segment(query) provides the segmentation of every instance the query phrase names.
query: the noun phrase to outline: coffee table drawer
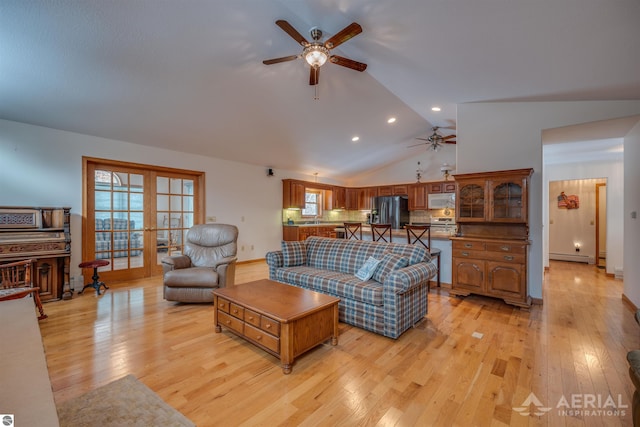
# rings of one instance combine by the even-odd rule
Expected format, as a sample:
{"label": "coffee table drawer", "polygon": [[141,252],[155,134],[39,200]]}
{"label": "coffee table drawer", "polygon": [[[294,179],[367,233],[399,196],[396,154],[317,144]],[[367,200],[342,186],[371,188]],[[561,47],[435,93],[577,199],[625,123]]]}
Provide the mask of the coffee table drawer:
{"label": "coffee table drawer", "polygon": [[260,328],[264,331],[276,336],[280,336],[280,323],[276,321],[265,316],[261,316],[261,319]]}
{"label": "coffee table drawer", "polygon": [[217,300],[217,309],[223,312],[228,313],[229,313],[229,310],[230,302],[224,299],[219,297]]}
{"label": "coffee table drawer", "polygon": [[253,311],[245,308],[245,316],[244,318],[245,322],[257,327],[260,327],[261,316],[260,314]]}
{"label": "coffee table drawer", "polygon": [[244,335],[251,340],[257,343],[274,352],[279,353],[280,349],[279,347],[280,341],[279,339],[267,333],[248,324],[245,325]]}
{"label": "coffee table drawer", "polygon": [[241,334],[243,333],[244,326],[244,322],[238,319],[223,312],[218,311],[219,324],[220,324]]}
{"label": "coffee table drawer", "polygon": [[229,314],[230,314],[238,319],[243,320],[244,318],[244,307],[241,306],[233,303],[231,303],[229,309]]}

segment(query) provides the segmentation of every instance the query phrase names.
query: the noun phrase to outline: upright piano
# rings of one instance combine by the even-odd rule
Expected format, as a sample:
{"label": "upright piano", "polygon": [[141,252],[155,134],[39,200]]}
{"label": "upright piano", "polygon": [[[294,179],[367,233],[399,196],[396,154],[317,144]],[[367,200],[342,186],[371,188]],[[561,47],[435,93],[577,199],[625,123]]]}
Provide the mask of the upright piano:
{"label": "upright piano", "polygon": [[30,259],[35,260],[32,275],[34,286],[40,287],[40,294],[42,302],[62,299],[68,299],[72,297],[69,278],[71,249],[70,226],[70,207],[7,207],[0,206],[0,264],[8,262]]}

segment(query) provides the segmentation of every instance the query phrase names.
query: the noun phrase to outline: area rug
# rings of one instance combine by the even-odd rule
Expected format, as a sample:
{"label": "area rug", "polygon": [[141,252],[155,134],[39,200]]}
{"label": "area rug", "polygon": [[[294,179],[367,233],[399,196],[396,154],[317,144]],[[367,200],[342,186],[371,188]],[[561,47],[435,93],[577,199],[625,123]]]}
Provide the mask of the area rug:
{"label": "area rug", "polygon": [[132,375],[129,375],[63,403],[57,407],[58,414],[61,427],[130,426],[196,426],[190,420],[166,403],[156,394]]}

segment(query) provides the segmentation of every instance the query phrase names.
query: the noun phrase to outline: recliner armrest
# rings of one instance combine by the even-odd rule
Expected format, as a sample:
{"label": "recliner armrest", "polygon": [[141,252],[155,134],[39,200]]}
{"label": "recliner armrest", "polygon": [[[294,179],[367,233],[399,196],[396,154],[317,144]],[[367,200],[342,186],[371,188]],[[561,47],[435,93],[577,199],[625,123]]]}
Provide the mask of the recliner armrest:
{"label": "recliner armrest", "polygon": [[173,270],[187,268],[191,267],[191,262],[190,258],[184,255],[173,255],[175,256],[164,257],[161,261],[164,273],[166,273]]}
{"label": "recliner armrest", "polygon": [[237,257],[226,257],[216,260],[214,263],[213,268],[216,269],[221,265],[230,264],[233,262],[237,261]]}

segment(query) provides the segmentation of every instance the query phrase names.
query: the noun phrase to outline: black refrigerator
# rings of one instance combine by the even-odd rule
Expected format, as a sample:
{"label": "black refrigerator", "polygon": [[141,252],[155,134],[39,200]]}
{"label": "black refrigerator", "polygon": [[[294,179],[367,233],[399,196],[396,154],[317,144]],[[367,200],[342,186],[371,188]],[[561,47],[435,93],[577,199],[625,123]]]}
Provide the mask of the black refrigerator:
{"label": "black refrigerator", "polygon": [[400,229],[410,222],[410,217],[408,207],[408,196],[381,196],[375,198],[375,209],[372,215],[372,223],[384,224],[391,223],[393,229]]}

